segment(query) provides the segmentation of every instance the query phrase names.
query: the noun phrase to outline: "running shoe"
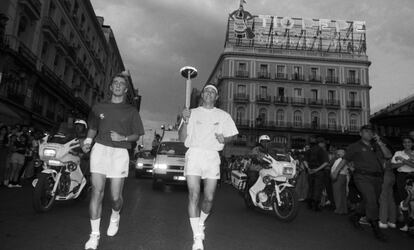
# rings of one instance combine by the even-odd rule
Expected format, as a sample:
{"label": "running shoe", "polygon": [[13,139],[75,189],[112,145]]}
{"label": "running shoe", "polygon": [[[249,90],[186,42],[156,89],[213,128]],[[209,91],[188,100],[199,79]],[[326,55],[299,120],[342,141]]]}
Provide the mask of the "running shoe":
{"label": "running shoe", "polygon": [[194,238],[192,249],[193,250],[204,250],[203,241],[204,240],[202,240],[200,235],[196,235]]}
{"label": "running shoe", "polygon": [[396,228],[396,224],[394,223],[388,222],[388,227],[394,229]]}
{"label": "running shoe", "polygon": [[111,218],[110,221],[110,223],[107,230],[107,235],[110,236],[115,236],[117,234],[119,227],[120,218],[115,219]]}
{"label": "running shoe", "polygon": [[86,243],[85,246],[85,250],[96,250],[99,244],[100,235],[98,234],[92,233],[91,235],[90,233],[90,237],[89,239]]}
{"label": "running shoe", "polygon": [[370,225],[370,224],[367,220],[365,216],[363,218],[362,216],[359,220],[359,223],[363,225]]}
{"label": "running shoe", "polygon": [[388,224],[386,223],[379,222],[379,228],[383,229],[387,229],[388,228]]}
{"label": "running shoe", "polygon": [[407,225],[405,225],[399,229],[401,230],[399,231],[408,232],[409,229]]}

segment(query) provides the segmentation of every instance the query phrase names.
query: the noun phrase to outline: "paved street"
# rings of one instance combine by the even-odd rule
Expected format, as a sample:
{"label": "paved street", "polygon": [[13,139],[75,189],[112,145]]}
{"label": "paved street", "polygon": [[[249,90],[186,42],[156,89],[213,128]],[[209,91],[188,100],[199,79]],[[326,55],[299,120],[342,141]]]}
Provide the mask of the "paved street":
{"label": "paved street", "polygon": [[[205,250],[234,249],[342,249],[351,250],[364,249],[413,249],[414,240],[396,231],[387,230],[386,234],[390,243],[380,243],[374,240],[368,227],[362,232],[354,231],[348,223],[345,217],[335,215],[330,212],[312,213],[302,206],[297,220],[289,224],[281,223],[274,218],[245,209],[243,202],[232,187],[225,185],[219,189],[214,213],[207,222]],[[186,190],[182,188],[168,188],[164,191],[152,191],[151,180],[134,179],[130,176],[125,187],[125,204],[122,214],[120,232],[112,239],[105,235],[110,210],[108,200],[105,198],[103,217],[101,224],[102,239],[100,249],[115,250],[119,249],[150,250],[166,249],[177,250],[191,249],[191,231],[186,212]],[[82,249],[90,231],[87,208],[88,200],[58,204],[51,212],[44,214],[37,214],[33,211],[31,203],[31,187],[27,185],[21,189],[0,188],[0,250],[20,249],[71,249]]]}

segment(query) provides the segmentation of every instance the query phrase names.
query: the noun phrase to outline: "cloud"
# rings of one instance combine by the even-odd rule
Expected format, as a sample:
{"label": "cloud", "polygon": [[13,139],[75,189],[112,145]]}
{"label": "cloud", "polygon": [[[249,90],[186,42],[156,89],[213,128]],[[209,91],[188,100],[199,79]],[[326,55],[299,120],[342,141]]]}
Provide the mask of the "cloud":
{"label": "cloud", "polygon": [[[195,66],[199,71],[199,76],[193,81],[194,87],[201,87],[207,79],[223,49],[228,14],[238,7],[238,0],[139,0],[91,0],[97,14],[105,17],[105,23],[112,27],[126,67],[130,69],[134,83],[142,95],[142,116],[144,121],[148,120],[148,126],[157,126],[161,123],[169,123],[175,120],[176,115],[184,104],[185,93],[184,80],[178,72],[181,67],[187,65]],[[314,18],[327,18],[341,20],[363,20],[367,22],[367,38],[368,56],[373,63],[370,69],[370,83],[373,87],[371,91],[371,107],[384,105],[400,98],[401,92],[405,93],[412,88],[411,72],[414,65],[414,51],[411,47],[414,42],[414,33],[411,29],[414,19],[414,1],[410,0],[329,0],[316,0],[312,1],[302,0],[276,1],[272,0],[248,0],[245,8],[254,14],[269,14],[273,15]]]}

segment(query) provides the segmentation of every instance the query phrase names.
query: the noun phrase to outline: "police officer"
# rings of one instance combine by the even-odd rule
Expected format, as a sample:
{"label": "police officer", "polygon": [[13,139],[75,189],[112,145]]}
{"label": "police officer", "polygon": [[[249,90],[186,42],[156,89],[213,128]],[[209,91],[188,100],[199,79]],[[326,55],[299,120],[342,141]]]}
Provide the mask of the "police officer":
{"label": "police officer", "polygon": [[324,168],[328,166],[329,162],[329,157],[327,152],[325,148],[326,146],[324,138],[318,137],[316,140],[316,144],[311,140],[312,147],[305,153],[305,160],[304,165],[308,168],[309,176],[309,197],[310,195],[308,203],[309,208],[315,211],[319,211],[322,194],[324,186],[324,179],[325,175]]}
{"label": "police officer", "polygon": [[337,173],[349,162],[353,162],[355,170],[353,174],[354,182],[362,197],[362,203],[355,213],[351,215],[350,220],[353,225],[357,228],[361,228],[359,221],[360,217],[365,213],[367,219],[372,227],[374,235],[378,240],[382,241],[386,240],[378,225],[379,217],[379,206],[378,202],[381,191],[382,181],[383,183],[384,163],[384,159],[389,159],[393,156],[385,144],[381,140],[378,135],[374,135],[373,128],[369,125],[363,125],[360,131],[361,140],[349,146],[346,153],[338,167],[336,173]]}
{"label": "police officer", "polygon": [[268,145],[270,141],[270,137],[267,135],[261,135],[259,138],[259,143],[252,149],[251,154],[253,156],[253,160],[246,171],[248,182],[248,187],[251,187],[256,181],[259,176],[259,172],[262,168],[260,163],[265,163],[262,159],[267,153],[268,155]]}

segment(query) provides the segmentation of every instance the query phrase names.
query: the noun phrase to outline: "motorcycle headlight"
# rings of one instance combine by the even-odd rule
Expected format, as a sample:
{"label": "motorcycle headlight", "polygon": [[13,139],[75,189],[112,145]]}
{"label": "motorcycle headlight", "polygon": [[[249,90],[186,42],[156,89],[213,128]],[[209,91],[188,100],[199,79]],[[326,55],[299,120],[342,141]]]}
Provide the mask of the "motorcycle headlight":
{"label": "motorcycle headlight", "polygon": [[53,166],[62,166],[63,164],[61,161],[57,160],[49,160],[47,161],[48,165]]}
{"label": "motorcycle headlight", "polygon": [[166,170],[167,168],[167,164],[156,164],[155,163],[154,168],[162,170]]}
{"label": "motorcycle headlight", "polygon": [[56,150],[47,148],[46,147],[43,151],[43,155],[47,157],[52,157],[52,158],[56,156]]}
{"label": "motorcycle headlight", "polygon": [[294,171],[295,170],[291,167],[284,167],[283,170],[283,175],[292,175]]}
{"label": "motorcycle headlight", "polygon": [[143,168],[144,164],[140,162],[138,162],[137,165],[138,168]]}

